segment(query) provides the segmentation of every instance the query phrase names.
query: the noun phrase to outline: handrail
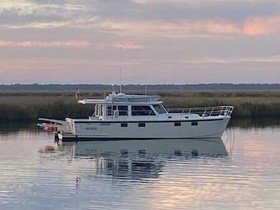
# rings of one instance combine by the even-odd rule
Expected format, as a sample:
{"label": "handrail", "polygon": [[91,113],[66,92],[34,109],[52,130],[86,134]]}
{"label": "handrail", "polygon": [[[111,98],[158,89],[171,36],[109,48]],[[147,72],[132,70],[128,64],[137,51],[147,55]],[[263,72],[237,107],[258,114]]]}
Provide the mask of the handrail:
{"label": "handrail", "polygon": [[232,114],[234,107],[232,106],[216,106],[212,107],[206,107],[188,108],[183,108],[169,109],[168,112],[170,113],[193,114],[197,114],[203,117],[210,116],[219,116],[223,115],[224,116],[229,116]]}

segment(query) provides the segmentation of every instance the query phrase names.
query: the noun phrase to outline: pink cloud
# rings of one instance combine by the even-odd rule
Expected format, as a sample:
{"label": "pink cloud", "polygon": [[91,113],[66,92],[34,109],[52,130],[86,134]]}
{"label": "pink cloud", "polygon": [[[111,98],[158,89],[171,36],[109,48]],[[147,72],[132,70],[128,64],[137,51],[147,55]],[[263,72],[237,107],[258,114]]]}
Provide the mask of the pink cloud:
{"label": "pink cloud", "polygon": [[212,34],[229,35],[233,34],[237,35],[242,33],[241,32],[240,28],[236,25],[232,23],[224,21],[207,21],[203,23],[200,28],[204,28],[205,32],[214,33]]}
{"label": "pink cloud", "polygon": [[241,35],[250,36],[257,36],[261,35],[263,36],[278,33],[280,32],[280,16],[275,16],[271,17],[258,17],[246,19],[241,23],[237,23],[224,20],[203,20],[167,22],[159,21],[126,21],[121,22],[115,21],[106,21],[102,24],[98,25],[102,28],[105,28],[112,32],[119,34],[123,36],[137,36],[162,37],[179,38],[183,38],[189,36],[237,36]]}
{"label": "pink cloud", "polygon": [[34,47],[45,48],[55,48],[59,47],[72,48],[83,48],[91,46],[91,43],[81,40],[75,40],[57,41],[18,41],[4,40],[0,40],[0,47],[15,47],[30,48]]}
{"label": "pink cloud", "polygon": [[248,19],[244,24],[244,26],[243,31],[245,35],[253,36],[260,35],[266,35],[278,33],[280,32],[280,16],[275,16],[273,17],[260,17]]}
{"label": "pink cloud", "polygon": [[130,50],[134,50],[143,49],[144,47],[138,44],[133,43],[129,42],[125,42],[127,43],[118,43],[113,46],[114,48],[119,49]]}
{"label": "pink cloud", "polygon": [[[230,22],[219,20],[202,20],[200,21],[179,21],[173,22],[151,21],[133,21],[121,22],[109,21],[101,25],[101,27],[109,29],[109,30],[123,36],[136,36],[160,37],[181,38],[189,36],[198,35],[198,36],[203,35],[237,35],[242,34],[242,29],[241,27]],[[135,45],[126,45],[131,48]],[[139,45],[134,47],[139,48]]]}

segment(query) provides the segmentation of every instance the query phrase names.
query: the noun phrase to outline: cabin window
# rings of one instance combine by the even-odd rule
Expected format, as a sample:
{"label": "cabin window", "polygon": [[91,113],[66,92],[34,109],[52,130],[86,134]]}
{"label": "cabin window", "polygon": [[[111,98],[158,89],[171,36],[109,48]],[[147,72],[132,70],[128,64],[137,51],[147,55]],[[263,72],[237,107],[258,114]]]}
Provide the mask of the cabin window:
{"label": "cabin window", "polygon": [[126,116],[128,115],[128,106],[109,106],[111,105],[107,106],[107,116],[111,116],[115,115]]}
{"label": "cabin window", "polygon": [[196,121],[194,121],[192,122],[191,123],[192,126],[197,126],[198,124],[198,122]]}
{"label": "cabin window", "polygon": [[122,116],[127,116],[128,114],[128,106],[118,106],[119,115]]}
{"label": "cabin window", "polygon": [[163,106],[159,104],[157,104],[153,105],[154,108],[158,114],[162,114],[166,113],[166,111],[163,107]]}
{"label": "cabin window", "polygon": [[181,122],[174,122],[174,126],[181,126]]}
{"label": "cabin window", "polygon": [[138,123],[138,127],[146,127],[146,124],[144,123]]}
{"label": "cabin window", "polygon": [[131,108],[132,112],[132,116],[144,116],[155,115],[154,111],[152,110],[150,106],[132,106]]}
{"label": "cabin window", "polygon": [[112,108],[114,107],[111,106],[107,106],[107,116],[112,116],[113,114]]}
{"label": "cabin window", "polygon": [[100,113],[99,116],[103,116],[103,106],[101,104],[99,108]]}
{"label": "cabin window", "polygon": [[128,127],[128,124],[126,123],[121,123],[121,127]]}

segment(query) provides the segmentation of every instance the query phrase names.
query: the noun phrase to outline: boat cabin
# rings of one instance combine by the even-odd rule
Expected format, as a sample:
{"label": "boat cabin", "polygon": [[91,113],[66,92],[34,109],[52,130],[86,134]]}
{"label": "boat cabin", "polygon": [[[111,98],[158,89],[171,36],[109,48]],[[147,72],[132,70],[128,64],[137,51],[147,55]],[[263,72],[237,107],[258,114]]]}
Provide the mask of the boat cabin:
{"label": "boat cabin", "polygon": [[110,118],[122,116],[154,116],[163,114],[167,114],[166,110],[163,106],[161,100],[160,102],[158,96],[134,95],[126,95],[123,93],[115,94],[117,93],[112,93],[104,99],[87,99],[77,101],[83,104],[90,104],[94,105],[94,113],[93,117],[100,118],[98,119],[105,118]]}

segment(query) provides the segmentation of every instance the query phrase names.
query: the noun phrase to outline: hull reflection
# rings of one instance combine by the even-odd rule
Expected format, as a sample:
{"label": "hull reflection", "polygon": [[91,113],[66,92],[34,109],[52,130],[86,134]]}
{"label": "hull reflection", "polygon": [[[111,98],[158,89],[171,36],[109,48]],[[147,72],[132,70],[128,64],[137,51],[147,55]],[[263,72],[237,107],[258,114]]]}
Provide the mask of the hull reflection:
{"label": "hull reflection", "polygon": [[60,145],[60,150],[64,151],[72,158],[90,158],[94,160],[96,172],[101,174],[110,175],[117,177],[125,177],[130,179],[153,178],[157,178],[163,167],[167,161],[176,160],[182,160],[189,159],[193,157],[203,156],[210,157],[223,157],[228,155],[228,154],[221,138],[214,138],[212,139],[199,139],[169,140],[129,141],[114,141],[76,142],[68,142]]}
{"label": "hull reflection", "polygon": [[224,156],[228,154],[221,138],[212,138],[210,139],[180,139],[168,140],[164,139],[160,140],[136,140],[130,141],[126,140],[114,141],[97,141],[93,142],[89,141],[73,142],[66,142],[61,144],[62,148],[67,148],[72,150],[74,156],[106,156],[110,155],[123,157],[124,155],[133,156],[137,155],[143,157],[143,153],[144,154],[149,156],[155,154],[164,154],[170,156],[178,156],[182,155],[189,156],[207,155],[214,156]]}

